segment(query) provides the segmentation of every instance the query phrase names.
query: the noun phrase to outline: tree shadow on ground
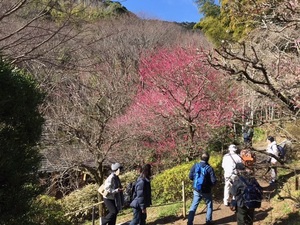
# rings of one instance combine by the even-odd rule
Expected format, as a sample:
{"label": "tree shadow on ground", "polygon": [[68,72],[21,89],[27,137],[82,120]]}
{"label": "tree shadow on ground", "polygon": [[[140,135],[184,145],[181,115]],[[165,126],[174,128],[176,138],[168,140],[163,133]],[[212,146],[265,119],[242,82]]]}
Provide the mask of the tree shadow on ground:
{"label": "tree shadow on ground", "polygon": [[273,208],[269,207],[271,208],[266,209],[262,209],[256,210],[255,211],[254,221],[262,221],[267,217],[269,213]]}
{"label": "tree shadow on ground", "polygon": [[149,225],[153,225],[168,224],[172,223],[181,219],[183,219],[183,216],[177,217],[179,216],[176,216],[172,215],[174,216],[163,217],[165,218],[160,218],[154,221],[147,223]]}
{"label": "tree shadow on ground", "polygon": [[[296,177],[300,172],[298,169],[284,175],[281,175],[276,183],[263,187],[263,189],[265,193],[270,193],[265,197],[269,200],[277,196],[279,200],[284,200],[285,198],[289,198],[292,196],[281,196],[279,193],[282,189],[283,188],[285,183],[292,177]],[[296,187],[298,182],[298,180],[295,180],[295,188],[299,188],[300,187]]]}
{"label": "tree shadow on ground", "polygon": [[[236,221],[236,215],[233,211],[232,214],[227,215],[223,215],[225,216],[219,219],[214,220],[214,224],[220,224],[224,225],[231,224]],[[215,210],[214,211],[214,212],[218,210],[222,210],[219,208]],[[196,225],[198,224],[193,224]]]}
{"label": "tree shadow on ground", "polygon": [[292,225],[299,225],[300,217],[299,212],[295,212],[290,214],[289,215],[287,218],[283,219],[281,219],[275,222],[273,225],[287,225],[285,224]]}

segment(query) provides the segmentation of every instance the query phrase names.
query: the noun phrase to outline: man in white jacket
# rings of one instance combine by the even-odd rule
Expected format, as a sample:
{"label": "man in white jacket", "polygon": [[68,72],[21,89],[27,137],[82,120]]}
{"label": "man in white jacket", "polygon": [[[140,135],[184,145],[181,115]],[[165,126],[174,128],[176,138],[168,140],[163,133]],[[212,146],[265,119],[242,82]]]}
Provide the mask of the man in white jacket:
{"label": "man in white jacket", "polygon": [[229,206],[230,204],[230,191],[232,184],[237,177],[237,173],[236,164],[238,163],[242,163],[242,160],[240,156],[236,153],[237,149],[236,145],[232,144],[231,144],[228,149],[229,152],[223,156],[222,163],[222,167],[224,170],[224,177],[225,181],[224,190],[224,196],[223,201],[225,206]]}
{"label": "man in white jacket", "polygon": [[[267,140],[268,144],[266,152],[274,155],[278,157],[278,151],[277,144],[274,138],[275,137],[269,136],[268,135]],[[277,162],[277,161],[274,157],[270,157],[269,160],[269,161],[271,165],[270,169],[271,171],[271,179],[270,184],[274,184],[276,182],[277,176],[277,168],[273,166],[275,166]]]}

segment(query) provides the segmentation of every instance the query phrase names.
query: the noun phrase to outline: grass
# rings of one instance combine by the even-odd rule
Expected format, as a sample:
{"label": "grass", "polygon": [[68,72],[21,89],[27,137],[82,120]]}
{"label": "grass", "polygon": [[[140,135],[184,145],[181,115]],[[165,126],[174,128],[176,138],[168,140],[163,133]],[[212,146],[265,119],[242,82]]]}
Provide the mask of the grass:
{"label": "grass", "polygon": [[[283,169],[279,169],[279,181],[281,184],[277,195],[272,198],[270,204],[272,207],[272,211],[266,219],[267,223],[263,224],[281,224],[296,225],[300,225],[300,214],[299,210],[300,206],[300,192],[299,179],[296,179],[295,172],[299,177],[298,173],[300,172],[300,163],[294,162],[288,166],[295,168],[294,171]],[[296,184],[297,181],[298,186]],[[298,187],[298,191],[297,188]]]}
{"label": "grass", "polygon": [[[177,202],[175,203],[171,203],[160,205],[155,205],[148,208],[147,209],[147,223],[152,223],[158,220],[170,217],[178,217],[182,216],[183,203],[181,202]],[[119,216],[118,214],[117,223],[129,221],[132,219],[132,209],[125,209]]]}

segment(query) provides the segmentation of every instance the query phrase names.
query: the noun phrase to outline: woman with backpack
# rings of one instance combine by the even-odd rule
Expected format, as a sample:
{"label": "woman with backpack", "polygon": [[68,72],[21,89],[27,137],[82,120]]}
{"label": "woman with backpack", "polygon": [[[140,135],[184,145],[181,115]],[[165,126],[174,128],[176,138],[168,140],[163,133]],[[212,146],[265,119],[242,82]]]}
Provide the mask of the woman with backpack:
{"label": "woman with backpack", "polygon": [[151,207],[149,206],[152,205],[151,189],[150,179],[151,175],[151,164],[147,164],[143,166],[141,173],[135,184],[135,187],[133,196],[133,200],[130,205],[133,209],[133,218],[131,222],[130,221],[130,225],[144,225],[146,224],[147,214],[147,207]]}
{"label": "woman with backpack", "polygon": [[109,212],[106,216],[101,218],[101,224],[104,225],[106,224],[111,225],[115,225],[116,223],[117,216],[118,212],[123,208],[124,202],[123,189],[120,181],[119,176],[123,168],[119,163],[115,163],[111,165],[111,167],[112,173],[108,176],[104,183],[104,190],[106,194],[103,196],[103,200],[105,205]]}

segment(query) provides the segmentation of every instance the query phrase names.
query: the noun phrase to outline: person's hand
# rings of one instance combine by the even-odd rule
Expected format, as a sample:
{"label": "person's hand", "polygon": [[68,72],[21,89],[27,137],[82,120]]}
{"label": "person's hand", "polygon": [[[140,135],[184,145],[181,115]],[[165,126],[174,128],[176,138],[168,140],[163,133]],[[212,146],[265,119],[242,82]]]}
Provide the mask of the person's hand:
{"label": "person's hand", "polygon": [[142,209],[142,213],[146,214],[144,213],[146,213],[146,209]]}
{"label": "person's hand", "polygon": [[123,192],[123,189],[122,188],[118,188],[118,192]]}

